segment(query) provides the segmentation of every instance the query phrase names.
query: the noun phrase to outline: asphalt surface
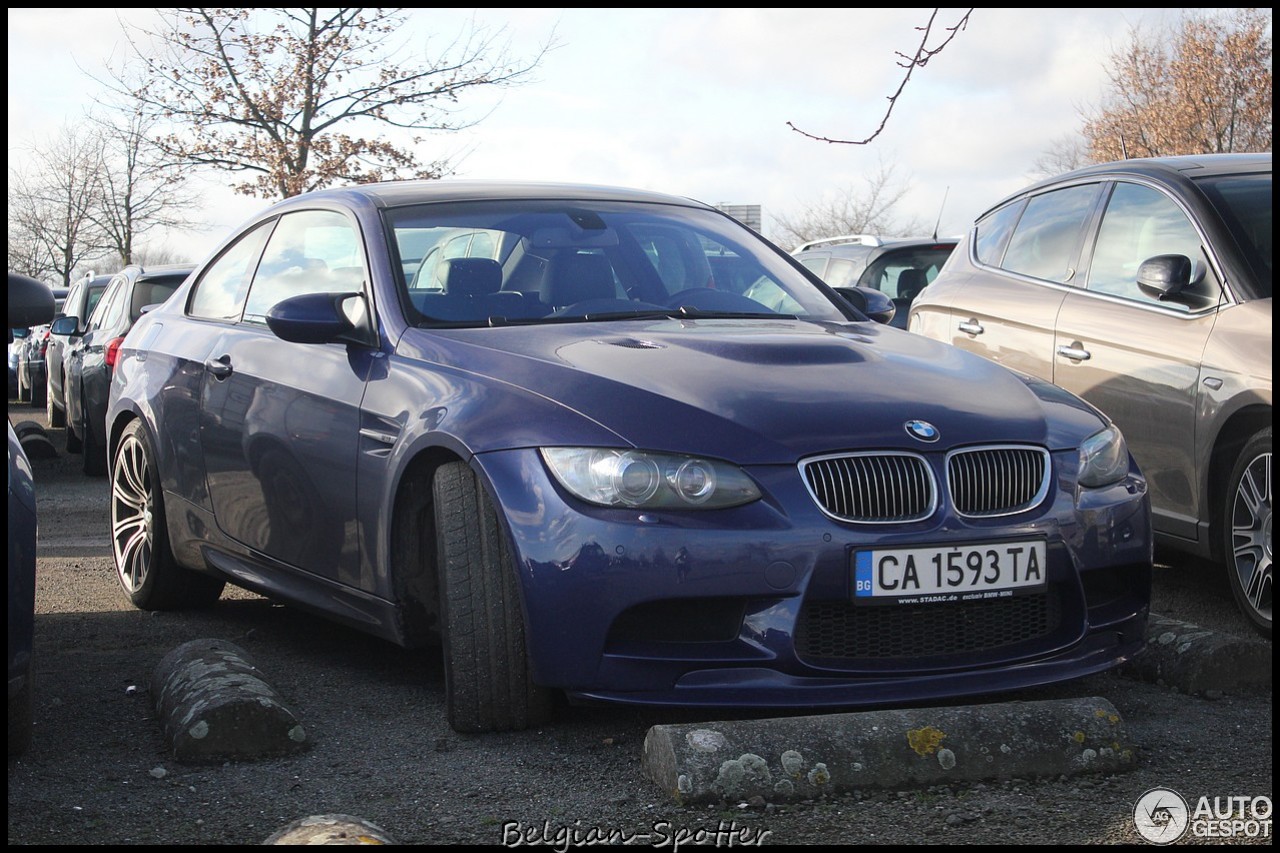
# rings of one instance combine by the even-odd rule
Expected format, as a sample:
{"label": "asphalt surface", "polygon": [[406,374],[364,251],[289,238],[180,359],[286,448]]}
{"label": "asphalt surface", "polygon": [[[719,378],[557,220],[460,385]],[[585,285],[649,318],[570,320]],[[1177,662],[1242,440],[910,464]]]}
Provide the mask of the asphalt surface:
{"label": "asphalt surface", "polygon": [[[8,764],[8,841],[12,844],[258,844],[290,823],[313,815],[344,814],[369,822],[398,843],[546,846],[561,849],[601,840],[676,848],[696,844],[1049,844],[1145,843],[1134,827],[1134,808],[1151,789],[1168,788],[1194,808],[1201,798],[1245,797],[1246,809],[1273,795],[1271,691],[1219,689],[1200,696],[1112,672],[1049,688],[982,698],[983,703],[1066,701],[1102,696],[1122,719],[1137,759],[1123,772],[1064,774],[847,790],[784,804],[757,797],[683,806],[644,776],[642,748],[650,728],[761,718],[622,708],[561,707],[553,723],[524,733],[458,736],[443,721],[443,674],[435,654],[404,650],[233,588],[207,612],[148,614],[132,609],[117,587],[107,544],[107,480],[82,475],[79,457],[66,454],[62,430],[50,430],[55,458],[33,460],[41,522],[36,631],[36,727],[31,751]],[[299,755],[253,761],[187,764],[173,760],[147,687],[161,658],[184,642],[204,638],[226,639],[244,650],[306,725],[312,747]],[[1156,577],[1155,612],[1223,634],[1253,641],[1219,573],[1205,565],[1162,554]],[[1255,835],[1229,838],[1185,835],[1182,843],[1271,843],[1256,827]],[[10,400],[10,420],[43,420],[43,413]]]}

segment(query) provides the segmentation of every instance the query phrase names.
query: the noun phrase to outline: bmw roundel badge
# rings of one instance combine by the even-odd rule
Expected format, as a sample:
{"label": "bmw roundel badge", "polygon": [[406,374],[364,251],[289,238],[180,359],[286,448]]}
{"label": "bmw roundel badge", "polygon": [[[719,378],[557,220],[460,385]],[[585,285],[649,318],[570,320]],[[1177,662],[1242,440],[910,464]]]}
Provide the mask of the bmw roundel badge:
{"label": "bmw roundel badge", "polygon": [[919,420],[910,420],[905,423],[905,429],[911,436],[921,441],[930,443],[935,442],[940,438],[940,431],[933,425],[925,421]]}

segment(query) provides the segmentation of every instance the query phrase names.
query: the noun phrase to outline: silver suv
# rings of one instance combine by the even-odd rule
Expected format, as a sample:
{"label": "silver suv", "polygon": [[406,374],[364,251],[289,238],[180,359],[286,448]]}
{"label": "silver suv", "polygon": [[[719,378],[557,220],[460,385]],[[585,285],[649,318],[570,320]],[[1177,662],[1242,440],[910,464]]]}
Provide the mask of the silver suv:
{"label": "silver suv", "polygon": [[934,280],[957,243],[957,239],[932,237],[883,239],[872,235],[845,235],[806,242],[792,251],[793,257],[832,287],[865,287],[880,291],[893,300],[896,310],[890,325],[906,329],[909,308],[916,295]]}
{"label": "silver suv", "polygon": [[1240,609],[1260,633],[1270,637],[1272,620],[1272,161],[1270,153],[1208,155],[1122,161],[1093,166],[1043,181],[1009,197],[982,214],[936,280],[915,300],[908,327],[1060,386],[1095,404],[1119,425],[1150,485],[1157,541],[1224,564]]}

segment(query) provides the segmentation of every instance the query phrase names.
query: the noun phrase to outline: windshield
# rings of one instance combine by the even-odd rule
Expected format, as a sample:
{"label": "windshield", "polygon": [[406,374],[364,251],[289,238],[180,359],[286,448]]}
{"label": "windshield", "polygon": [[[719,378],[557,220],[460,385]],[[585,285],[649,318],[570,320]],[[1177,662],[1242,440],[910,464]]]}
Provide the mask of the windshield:
{"label": "windshield", "polygon": [[1258,298],[1271,298],[1273,289],[1272,254],[1273,245],[1272,214],[1272,177],[1270,172],[1258,174],[1220,176],[1201,179],[1198,183],[1215,206],[1230,229],[1254,274],[1253,292],[1246,295]]}
{"label": "windshield", "polygon": [[657,316],[791,316],[836,321],[850,319],[830,298],[753,231],[716,212],[671,205],[612,202],[510,200],[412,206],[388,210],[386,217],[398,255],[399,284],[407,312],[421,325],[469,325],[558,322]]}

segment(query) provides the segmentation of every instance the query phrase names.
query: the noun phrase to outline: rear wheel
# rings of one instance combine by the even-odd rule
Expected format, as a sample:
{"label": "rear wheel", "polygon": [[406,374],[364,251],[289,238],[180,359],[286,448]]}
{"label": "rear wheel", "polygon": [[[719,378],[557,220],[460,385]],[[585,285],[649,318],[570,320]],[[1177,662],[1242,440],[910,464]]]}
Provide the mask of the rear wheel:
{"label": "rear wheel", "polygon": [[520,730],[546,721],[552,714],[552,691],[533,684],[529,671],[523,615],[509,545],[495,511],[474,473],[464,462],[448,463],[436,471],[433,487],[441,597],[447,715],[453,729],[460,732],[486,732]]}
{"label": "rear wheel", "polygon": [[134,420],[125,430],[114,457],[111,476],[110,514],[113,556],[119,582],[134,606],[146,610],[164,610],[190,608],[210,605],[220,597],[224,582],[179,566],[173,556],[168,538],[165,512],[154,451],[141,421]]}
{"label": "rear wheel", "polygon": [[85,474],[91,476],[100,476],[107,473],[107,452],[105,446],[97,440],[93,431],[87,420],[82,426],[83,435],[82,444],[82,469]]}
{"label": "rear wheel", "polygon": [[1225,553],[1231,591],[1238,605],[1255,630],[1269,638],[1272,634],[1273,561],[1272,542],[1272,428],[1268,427],[1254,434],[1246,444],[1238,458],[1231,475],[1224,514]]}

